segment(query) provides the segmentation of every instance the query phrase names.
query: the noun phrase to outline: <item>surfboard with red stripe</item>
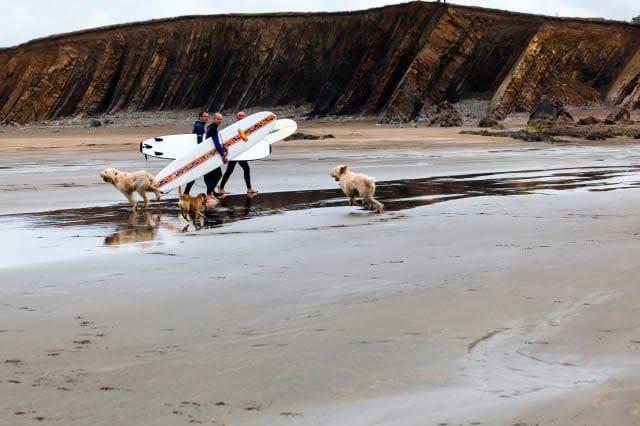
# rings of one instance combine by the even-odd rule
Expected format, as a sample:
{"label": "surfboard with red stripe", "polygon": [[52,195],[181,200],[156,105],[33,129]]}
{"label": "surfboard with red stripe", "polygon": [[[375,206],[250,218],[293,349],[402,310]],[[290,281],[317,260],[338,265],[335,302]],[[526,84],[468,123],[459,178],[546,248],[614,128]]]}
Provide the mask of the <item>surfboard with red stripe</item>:
{"label": "surfboard with red stripe", "polygon": [[[155,177],[156,185],[164,194],[179,186],[183,185],[200,177],[223,164],[221,156],[216,150],[212,139],[208,138],[183,156],[173,161],[160,171]],[[220,142],[227,147],[229,161],[234,159],[264,139],[272,130],[276,122],[276,115],[271,112],[265,111],[253,114],[226,127],[219,132]]]}
{"label": "surfboard with red stripe", "polygon": [[[143,140],[139,144],[139,149],[142,154],[153,157],[173,160],[182,157],[198,145],[196,134],[191,133],[187,134],[177,134],[158,136]],[[259,160],[268,157],[271,151],[270,145],[277,142],[281,141],[292,134],[297,130],[297,124],[294,120],[286,119],[277,119],[274,127],[270,133],[260,142],[234,159],[234,161],[246,161]]]}

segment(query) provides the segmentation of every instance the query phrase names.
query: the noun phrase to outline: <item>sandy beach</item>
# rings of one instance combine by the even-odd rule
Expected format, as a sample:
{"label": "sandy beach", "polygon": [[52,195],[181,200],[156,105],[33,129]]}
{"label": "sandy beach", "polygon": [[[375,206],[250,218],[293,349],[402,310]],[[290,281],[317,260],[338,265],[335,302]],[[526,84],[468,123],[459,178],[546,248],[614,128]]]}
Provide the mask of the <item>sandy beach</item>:
{"label": "sandy beach", "polygon": [[[640,234],[640,140],[629,139],[553,144],[459,134],[460,128],[401,127],[364,121],[349,122],[301,120],[298,127],[307,134],[335,136],[329,139],[285,141],[275,144],[271,157],[251,163],[253,186],[261,192],[249,200],[244,194],[241,170],[235,172],[226,188],[233,192],[199,227],[180,218],[174,192],[134,214],[123,196],[97,175],[105,167],[156,173],[169,162],[140,155],[138,141],[157,135],[186,132],[191,122],[145,127],[4,128],[0,135],[0,229],[2,234],[0,282],[0,425],[123,425],[565,425],[640,424],[640,299],[638,249]],[[376,178],[385,211],[379,215],[349,205],[328,173],[341,162]]]}

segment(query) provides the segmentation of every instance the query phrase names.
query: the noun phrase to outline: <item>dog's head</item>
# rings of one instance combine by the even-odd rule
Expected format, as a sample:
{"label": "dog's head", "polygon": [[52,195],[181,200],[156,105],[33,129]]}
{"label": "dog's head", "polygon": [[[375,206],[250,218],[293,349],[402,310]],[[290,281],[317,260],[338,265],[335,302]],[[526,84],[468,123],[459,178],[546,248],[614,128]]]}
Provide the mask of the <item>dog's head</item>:
{"label": "dog's head", "polygon": [[335,167],[330,174],[336,181],[340,181],[340,177],[345,174],[348,170],[348,169],[347,165],[340,165],[336,167]]}
{"label": "dog's head", "polygon": [[118,170],[117,170],[113,168],[107,168],[100,172],[100,175],[104,182],[114,183],[115,179],[118,174]]}

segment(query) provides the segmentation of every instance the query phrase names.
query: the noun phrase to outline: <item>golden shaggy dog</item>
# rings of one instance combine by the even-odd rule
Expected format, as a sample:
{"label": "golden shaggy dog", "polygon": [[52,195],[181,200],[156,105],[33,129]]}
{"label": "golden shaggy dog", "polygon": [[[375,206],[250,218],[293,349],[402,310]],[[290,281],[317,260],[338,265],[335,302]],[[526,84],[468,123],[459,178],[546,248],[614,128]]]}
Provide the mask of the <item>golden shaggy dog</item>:
{"label": "golden shaggy dog", "polygon": [[154,177],[148,173],[144,171],[126,172],[120,171],[114,168],[108,168],[100,172],[100,175],[104,181],[110,183],[124,195],[129,201],[134,212],[137,208],[136,203],[132,193],[136,192],[144,199],[144,208],[150,204],[145,192],[153,192],[158,200],[162,194],[155,186]]}
{"label": "golden shaggy dog", "polygon": [[339,165],[333,169],[330,175],[339,182],[342,190],[347,197],[349,197],[350,205],[355,205],[357,195],[363,198],[363,202],[378,213],[382,212],[384,205],[374,198],[375,188],[375,183],[374,179],[366,175],[352,172],[348,169],[347,165]]}
{"label": "golden shaggy dog", "polygon": [[199,218],[206,219],[205,215],[201,211],[202,207],[206,200],[206,196],[204,193],[200,193],[195,196],[191,196],[188,194],[183,194],[180,186],[178,186],[179,201],[179,205],[181,212],[181,214],[185,220],[189,220],[190,216],[190,212],[193,211],[194,215],[194,220]]}

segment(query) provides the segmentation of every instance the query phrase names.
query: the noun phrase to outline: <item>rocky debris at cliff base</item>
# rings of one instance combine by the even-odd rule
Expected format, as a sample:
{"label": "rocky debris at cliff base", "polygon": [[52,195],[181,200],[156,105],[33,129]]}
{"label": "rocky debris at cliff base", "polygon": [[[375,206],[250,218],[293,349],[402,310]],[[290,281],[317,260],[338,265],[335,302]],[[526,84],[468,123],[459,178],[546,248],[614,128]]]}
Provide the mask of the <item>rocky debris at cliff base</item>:
{"label": "rocky debris at cliff base", "polygon": [[500,122],[508,118],[508,115],[505,111],[503,106],[499,105],[493,110],[489,111],[489,105],[487,105],[486,112],[484,116],[480,120],[478,126],[483,127],[504,128]]}
{"label": "rocky debris at cliff base", "polygon": [[97,119],[91,119],[87,125],[84,126],[87,127],[100,127],[103,125],[102,121],[101,121]]}
{"label": "rocky debris at cliff base", "polygon": [[590,125],[578,125],[556,124],[548,128],[537,127],[529,125],[526,129],[511,131],[469,130],[459,132],[462,134],[470,134],[486,136],[509,137],[530,142],[566,143],[571,141],[560,139],[562,137],[568,137],[587,140],[604,140],[617,137],[624,137],[640,139],[640,124],[618,124],[608,125],[601,123]]}
{"label": "rocky debris at cliff base", "polygon": [[297,132],[284,139],[285,141],[288,140],[316,140],[331,139],[336,137],[332,134],[313,135],[302,132]]}
{"label": "rocky debris at cliff base", "polygon": [[590,133],[585,136],[586,141],[587,140],[605,140],[607,139],[603,136],[596,134]]}
{"label": "rocky debris at cliff base", "polygon": [[553,136],[529,132],[525,130],[507,131],[472,130],[465,130],[460,132],[460,134],[469,134],[482,136],[501,137],[509,137],[515,139],[522,140],[526,142],[538,142],[561,143],[566,143],[569,141],[555,139]]}
{"label": "rocky debris at cliff base", "polygon": [[607,124],[597,123],[599,124],[576,126],[578,125],[569,125],[557,124],[545,130],[545,134],[556,136],[562,136],[586,139],[588,135],[591,140],[601,139],[607,139],[617,137],[633,137],[640,132],[640,124],[636,123],[622,124]]}
{"label": "rocky debris at cliff base", "polygon": [[565,109],[561,102],[553,97],[544,96],[540,100],[530,115],[528,125],[550,127],[558,123],[570,123],[575,124],[575,121],[571,114]]}
{"label": "rocky debris at cliff base", "polygon": [[390,118],[390,114],[386,114],[377,118],[377,124],[397,124],[402,127],[407,126],[417,127],[426,123],[427,126],[451,127],[460,126],[474,122],[485,115],[489,104],[488,100],[469,98],[453,103],[444,101],[437,105],[427,104],[423,106],[419,114],[412,118],[402,114],[397,114]]}
{"label": "rocky debris at cliff base", "polygon": [[[19,129],[44,128],[62,129],[69,128],[124,127],[153,127],[167,125],[183,125],[190,128],[201,109],[190,109],[188,110],[140,111],[126,111],[92,116],[81,114],[71,117],[65,117],[34,122],[26,124],[10,123],[0,127],[15,127]],[[343,122],[376,121],[377,117],[373,115],[360,114],[348,115],[333,115],[313,116],[311,112],[311,106],[306,104],[295,105],[255,107],[243,109],[248,114],[263,111],[271,111],[276,114],[278,118],[289,118],[297,121],[318,119],[326,121]],[[455,119],[456,126],[472,125],[486,113],[489,101],[477,99],[465,99],[452,104],[447,102],[450,107],[443,108]],[[413,121],[388,121],[384,123],[408,124],[415,127],[433,122],[435,126],[447,127],[440,122],[452,122],[443,116],[434,119],[438,106],[433,105]],[[226,122],[235,115],[235,111],[222,110]],[[510,114],[510,118],[519,114]],[[461,123],[454,117],[460,117]]]}
{"label": "rocky debris at cliff base", "polygon": [[[75,116],[40,121],[22,125],[14,122],[1,127],[16,127],[20,129],[37,128],[91,128],[108,126],[115,127],[152,127],[168,125],[184,125],[189,130],[196,119],[201,109],[183,110],[145,111],[130,111],[90,116],[79,114]],[[310,109],[309,105],[298,105],[296,106],[268,107],[254,107],[243,109],[247,115],[262,111],[271,111],[279,118],[287,118],[299,121],[309,118]],[[223,126],[234,121],[235,111],[223,109],[222,113],[225,118]],[[368,116],[361,118],[351,118],[352,120],[365,119],[374,119]]]}
{"label": "rocky debris at cliff base", "polygon": [[588,125],[599,124],[600,122],[600,120],[593,116],[587,116],[589,117],[582,118],[578,120],[578,125]]}
{"label": "rocky debris at cliff base", "polygon": [[489,113],[480,119],[478,126],[482,128],[490,128],[488,127],[494,128],[500,126],[500,119],[493,113]]}
{"label": "rocky debris at cliff base", "polygon": [[613,124],[622,122],[627,123],[631,122],[631,115],[629,110],[624,107],[620,107],[622,108],[617,108],[607,115],[605,119],[605,124]]}
{"label": "rocky debris at cliff base", "polygon": [[447,101],[443,101],[437,105],[434,113],[431,117],[429,121],[429,126],[432,127],[436,126],[439,127],[455,127],[462,126],[463,121],[460,115],[456,109],[452,104]]}

